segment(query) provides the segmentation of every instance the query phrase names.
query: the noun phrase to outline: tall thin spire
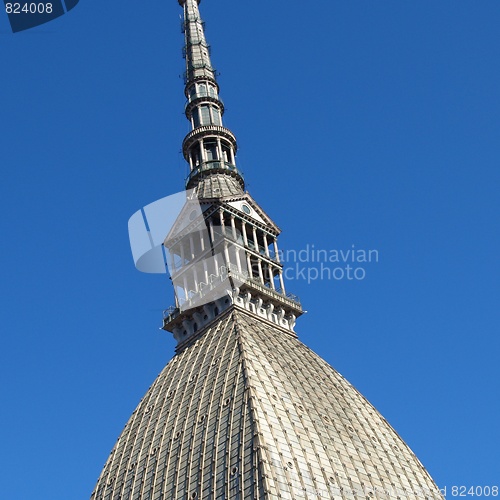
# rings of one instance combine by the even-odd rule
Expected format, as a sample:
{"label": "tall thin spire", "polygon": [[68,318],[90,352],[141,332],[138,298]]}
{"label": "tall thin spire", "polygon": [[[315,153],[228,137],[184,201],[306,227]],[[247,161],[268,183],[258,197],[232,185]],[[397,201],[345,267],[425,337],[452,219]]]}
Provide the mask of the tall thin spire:
{"label": "tall thin spire", "polygon": [[242,194],[244,187],[243,175],[237,170],[235,157],[237,150],[236,138],[232,132],[223,126],[222,117],[224,113],[224,106],[219,96],[219,87],[216,81],[216,75],[210,60],[210,48],[206,41],[203,22],[198,9],[199,0],[179,0],[179,4],[183,7],[184,15],[182,28],[185,34],[184,56],[186,60],[185,83],[185,93],[187,100],[185,111],[186,117],[190,121],[192,128],[183,141],[183,154],[190,167],[190,173],[186,182],[186,189],[196,189],[199,198],[216,198],[226,195]]}

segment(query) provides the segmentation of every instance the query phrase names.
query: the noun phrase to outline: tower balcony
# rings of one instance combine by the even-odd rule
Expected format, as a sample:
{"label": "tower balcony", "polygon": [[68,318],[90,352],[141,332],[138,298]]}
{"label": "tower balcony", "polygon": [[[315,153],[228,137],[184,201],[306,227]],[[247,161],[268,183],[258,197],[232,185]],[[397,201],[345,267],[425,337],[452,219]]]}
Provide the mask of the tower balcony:
{"label": "tower balcony", "polygon": [[198,93],[191,95],[185,105],[185,114],[188,120],[190,120],[194,109],[199,104],[208,102],[216,104],[220,110],[220,114],[223,115],[224,113],[224,104],[222,100],[218,97],[214,95],[210,95],[207,91],[202,93]]}
{"label": "tower balcony", "polygon": [[184,139],[182,147],[184,158],[189,162],[189,150],[192,145],[201,139],[208,137],[219,137],[227,139],[231,144],[235,152],[237,151],[237,143],[234,134],[228,129],[222,126],[210,124],[211,125],[203,125],[196,128],[189,133]]}
{"label": "tower balcony", "polygon": [[242,173],[237,169],[235,165],[224,161],[218,160],[210,160],[202,163],[192,170],[186,180],[186,189],[189,189],[193,180],[199,176],[210,173],[220,173],[229,174],[237,179],[243,187],[244,186],[244,182]]}
{"label": "tower balcony", "polygon": [[291,293],[284,293],[280,290],[275,290],[263,284],[259,279],[249,276],[248,273],[241,273],[234,265],[230,264],[229,266],[229,274],[241,281],[241,289],[248,288],[275,300],[279,303],[281,303],[298,315],[300,315],[304,312],[299,297]]}
{"label": "tower balcony", "polygon": [[264,285],[257,279],[250,277],[248,273],[238,271],[236,266],[231,264],[220,267],[216,275],[210,275],[208,281],[199,283],[199,289],[189,291],[188,297],[182,300],[178,305],[170,307],[163,312],[163,329],[172,331],[172,327],[181,323],[183,318],[191,314],[195,309],[212,302],[229,302],[226,299],[229,288],[236,292],[248,290],[254,298],[261,298],[267,303],[272,303],[276,307],[282,307],[288,314],[293,313],[296,318],[304,313],[299,297],[291,293],[286,294],[279,290],[274,290]]}

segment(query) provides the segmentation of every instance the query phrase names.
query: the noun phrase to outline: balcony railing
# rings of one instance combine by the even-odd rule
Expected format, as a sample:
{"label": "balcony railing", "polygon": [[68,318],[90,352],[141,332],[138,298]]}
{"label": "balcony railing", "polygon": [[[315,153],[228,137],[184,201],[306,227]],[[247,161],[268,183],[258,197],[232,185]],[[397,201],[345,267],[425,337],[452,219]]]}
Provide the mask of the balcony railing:
{"label": "balcony railing", "polygon": [[222,100],[214,93],[204,92],[197,92],[197,93],[190,95],[185,105],[185,112],[186,112],[196,105],[199,102],[204,100],[215,103],[220,106],[222,115],[224,108],[224,104]]}
{"label": "balcony railing", "polygon": [[163,312],[164,324],[167,324],[174,320],[181,314],[181,310],[186,310],[204,303],[204,296],[211,294],[225,284],[229,276],[232,276],[242,283],[246,284],[250,287],[287,304],[297,311],[302,311],[302,308],[299,297],[290,293],[286,294],[279,290],[275,290],[265,285],[257,278],[251,277],[248,272],[240,272],[235,265],[231,264],[227,266],[220,266],[218,275],[210,275],[207,283],[203,282],[199,284],[199,291],[189,290],[187,298],[180,298],[179,301],[181,305],[180,309],[174,306],[170,307]]}
{"label": "balcony railing", "polygon": [[180,309],[174,306],[170,306],[170,307],[163,311],[163,314],[164,324],[170,323],[172,321],[180,315]]}
{"label": "balcony railing", "polygon": [[220,136],[225,138],[229,140],[232,144],[235,151],[237,150],[237,146],[236,139],[233,133],[228,129],[223,126],[212,124],[208,125],[202,125],[197,127],[191,131],[186,136],[183,141],[183,149],[184,155],[187,160],[187,151],[190,146],[197,140],[201,137],[208,136]]}
{"label": "balcony railing", "polygon": [[243,176],[239,170],[237,169],[235,165],[230,163],[218,160],[211,160],[204,162],[192,170],[190,174],[186,180],[186,186],[195,177],[202,173],[209,171],[226,171],[233,172],[243,178]]}
{"label": "balcony railing", "polygon": [[230,263],[229,268],[230,274],[234,276],[244,283],[248,284],[251,287],[289,303],[292,302],[294,307],[302,310],[301,305],[299,297],[295,295],[290,293],[286,294],[279,290],[275,290],[270,287],[263,285],[261,281],[257,278],[252,277],[246,272],[239,272],[236,266]]}

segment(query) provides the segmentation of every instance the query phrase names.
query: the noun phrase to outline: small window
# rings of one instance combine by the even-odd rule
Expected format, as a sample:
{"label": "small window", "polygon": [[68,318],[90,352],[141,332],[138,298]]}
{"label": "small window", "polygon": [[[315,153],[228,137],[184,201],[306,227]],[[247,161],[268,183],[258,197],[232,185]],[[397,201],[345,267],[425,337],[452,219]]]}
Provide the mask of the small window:
{"label": "small window", "polygon": [[195,109],[193,112],[193,121],[194,127],[199,127],[200,125],[199,109]]}
{"label": "small window", "polygon": [[191,156],[192,164],[197,167],[200,163],[200,161],[201,153],[200,144],[198,143],[192,147],[191,152]]}
{"label": "small window", "polygon": [[211,120],[210,119],[210,108],[208,105],[204,105],[200,107],[200,115],[201,119],[200,120],[202,125],[206,125],[210,124]]}
{"label": "small window", "polygon": [[250,214],[251,212],[251,208],[244,204],[242,206],[243,213],[244,211],[246,214]]}
{"label": "small window", "polygon": [[229,144],[225,141],[221,141],[223,159],[226,163],[230,163],[231,165],[232,161],[231,150]]}
{"label": "small window", "polygon": [[216,125],[220,126],[222,125],[221,121],[221,117],[220,112],[217,108],[212,108],[213,122]]}
{"label": "small window", "polygon": [[204,145],[205,152],[206,156],[207,161],[213,160],[217,160],[218,159],[217,150],[217,145],[216,141],[212,140],[205,140]]}

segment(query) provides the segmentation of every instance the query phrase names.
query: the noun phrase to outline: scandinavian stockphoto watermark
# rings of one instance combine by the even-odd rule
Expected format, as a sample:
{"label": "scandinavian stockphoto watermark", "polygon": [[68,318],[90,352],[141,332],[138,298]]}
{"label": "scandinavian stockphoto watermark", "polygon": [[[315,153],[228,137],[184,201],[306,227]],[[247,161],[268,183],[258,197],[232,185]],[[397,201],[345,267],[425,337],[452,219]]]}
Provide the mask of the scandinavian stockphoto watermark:
{"label": "scandinavian stockphoto watermark", "polygon": [[366,279],[368,266],[379,263],[379,250],[358,248],[355,244],[343,249],[320,249],[314,244],[307,244],[301,249],[280,250],[264,236],[259,237],[256,231],[248,231],[245,226],[236,224],[234,216],[227,218],[216,207],[201,201],[192,189],[159,199],[137,211],[129,220],[129,234],[132,253],[137,270],[148,273],[165,273],[169,275],[175,291],[177,307],[183,311],[221,298],[230,290],[238,288],[244,283],[256,283],[279,293],[284,293],[284,279],[290,281],[302,280],[310,284],[318,280],[349,281],[360,281]]}
{"label": "scandinavian stockphoto watermark", "polygon": [[379,251],[375,249],[369,249],[359,248],[353,243],[350,248],[326,249],[318,248],[313,244],[308,244],[299,250],[291,249],[279,252],[280,259],[284,264],[284,276],[288,281],[302,280],[310,284],[315,281],[321,280],[344,281],[361,281],[366,278],[369,266],[379,263]]}

